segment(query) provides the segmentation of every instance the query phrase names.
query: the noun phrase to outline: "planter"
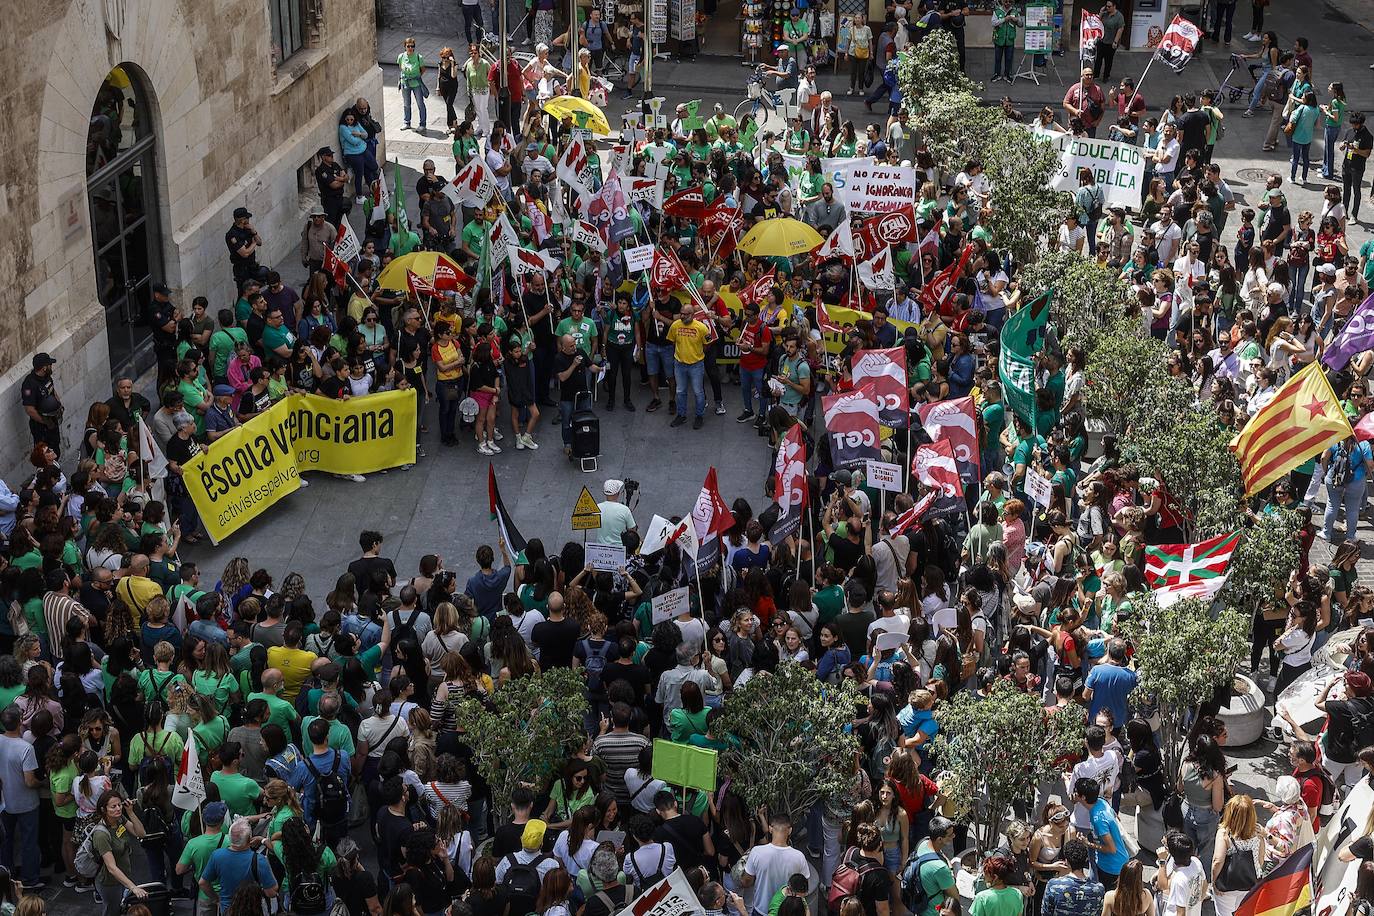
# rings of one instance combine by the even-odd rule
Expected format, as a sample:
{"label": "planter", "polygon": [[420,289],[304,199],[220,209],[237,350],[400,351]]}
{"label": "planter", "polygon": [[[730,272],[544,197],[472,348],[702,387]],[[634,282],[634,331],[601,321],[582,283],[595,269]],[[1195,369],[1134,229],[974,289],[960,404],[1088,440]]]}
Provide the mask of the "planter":
{"label": "planter", "polygon": [[1235,674],[1230,703],[1219,710],[1219,715],[1227,730],[1227,745],[1231,747],[1241,747],[1249,745],[1259,740],[1269,720],[1269,715],[1265,709],[1265,695],[1252,679],[1242,674]]}

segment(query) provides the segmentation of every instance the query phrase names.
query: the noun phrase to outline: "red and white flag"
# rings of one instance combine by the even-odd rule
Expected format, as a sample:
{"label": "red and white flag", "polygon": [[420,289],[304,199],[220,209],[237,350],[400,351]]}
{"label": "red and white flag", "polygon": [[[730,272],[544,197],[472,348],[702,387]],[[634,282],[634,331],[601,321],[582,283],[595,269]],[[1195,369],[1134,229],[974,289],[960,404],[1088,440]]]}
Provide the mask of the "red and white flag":
{"label": "red and white flag", "polygon": [[753,282],[742,288],[739,294],[741,304],[748,304],[759,303],[769,297],[776,281],[776,268],[773,268]]}
{"label": "red and white flag", "polygon": [[706,217],[706,208],[704,196],[704,189],[700,186],[685,189],[674,194],[664,201],[662,208],[665,215],[672,216],[699,222]]}
{"label": "red and white flag", "polygon": [[667,540],[669,544],[675,544],[685,553],[695,561],[700,546],[700,542],[696,533],[694,520],[690,516],[678,522],[669,533]]}
{"label": "red and white flag", "polygon": [[417,298],[423,297],[432,297],[437,295],[437,291],[431,280],[422,277],[407,268],[406,275],[407,287],[412,295]]}
{"label": "red and white flag", "polygon": [[650,282],[653,287],[673,291],[688,286],[690,279],[685,269],[673,251],[660,247],[655,250],[653,262],[650,273]]}
{"label": "red and white flag", "polygon": [[1159,545],[1146,548],[1145,575],[1161,607],[1166,607],[1182,598],[1210,599],[1225,585],[1230,561],[1242,535],[1238,531],[1220,535],[1196,544]]}
{"label": "red and white flag", "polygon": [[532,273],[548,273],[554,271],[559,265],[558,261],[543,251],[527,249],[509,245],[508,250],[509,259],[512,275],[516,277]]}
{"label": "red and white flag", "polygon": [[884,247],[879,249],[873,257],[858,263],[857,268],[857,274],[862,284],[869,290],[892,290],[894,286],[894,275],[892,253],[891,247]]}
{"label": "red and white flag", "polygon": [[980,461],[980,454],[974,402],[970,396],[920,405],[918,409],[922,425],[932,440],[946,441],[951,445],[954,457],[962,464],[972,465],[976,474]]}
{"label": "red and white flag", "polygon": [[358,257],[361,252],[361,247],[357,237],[346,219],[341,218],[334,246],[334,253],[336,257],[345,262],[350,262]]}
{"label": "red and white flag", "polygon": [[347,288],[347,276],[352,272],[348,263],[337,256],[332,248],[326,247],[322,265],[323,270],[331,274],[337,287],[342,290]]}
{"label": "red and white flag", "polygon": [[1169,26],[1156,49],[1155,58],[1168,65],[1177,72],[1181,72],[1192,58],[1201,39],[1201,30],[1193,23],[1180,15],[1176,15]]}
{"label": "red and white flag", "polygon": [[827,307],[823,301],[816,304],[816,312],[818,328],[822,333],[843,333],[844,329],[830,317]]}
{"label": "red and white flag", "polygon": [[172,793],[171,802],[174,807],[188,811],[197,809],[205,800],[207,795],[203,773],[195,741],[190,741],[184,746],[180,761],[179,775]]}
{"label": "red and white flag", "polygon": [[823,260],[828,258],[841,257],[853,261],[856,253],[854,238],[849,218],[844,218],[821,245],[815,251],[813,257],[817,260]]}
{"label": "red and white flag", "polygon": [[888,530],[891,535],[898,536],[918,524],[933,504],[939,494],[939,490],[931,489],[909,509],[897,516],[893,521]]}
{"label": "red and white flag", "polygon": [[441,260],[436,265],[432,285],[436,291],[467,291],[476,286],[476,280],[460,268],[454,265]]}
{"label": "red and white flag", "polygon": [[807,454],[801,424],[794,424],[785,434],[777,452],[774,468],[774,497],[780,509],[778,520],[768,534],[770,543],[778,544],[796,532],[801,527],[802,513],[808,502],[808,491],[806,469]]}
{"label": "red and white flag", "polygon": [[538,201],[531,199],[526,203],[526,216],[531,222],[531,234],[536,244],[542,246],[552,233],[552,222],[549,216],[540,205]]}
{"label": "red and white flag", "polygon": [[556,177],[575,191],[579,198],[589,195],[590,190],[583,177],[589,167],[589,158],[585,143],[574,135],[555,166]]}
{"label": "red and white flag", "polygon": [[720,535],[734,526],[734,517],[719,492],[716,468],[710,467],[691,514],[698,539],[704,542],[711,534]]}
{"label": "red and white flag", "polygon": [[909,390],[906,383],[906,351],[902,346],[893,348],[855,351],[851,359],[852,379],[856,386],[871,385],[878,408],[879,421],[884,425],[895,428],[905,428],[909,420]]}
{"label": "red and white flag", "polygon": [[860,232],[864,254],[871,255],[881,248],[917,240],[917,224],[914,205],[906,204],[896,210],[870,217],[863,222]]}
{"label": "red and white flag", "polygon": [[488,262],[494,268],[508,259],[509,251],[513,249],[519,245],[519,240],[503,209],[488,230],[489,250]]}
{"label": "red and white flag", "polygon": [[962,276],[973,249],[973,245],[966,245],[957,261],[930,278],[922,289],[918,298],[918,302],[924,315],[936,312],[947,317],[951,314],[957,280]]}
{"label": "red and white flag", "polygon": [[948,441],[943,440],[928,444],[921,445],[916,451],[912,464],[912,473],[920,483],[931,488],[946,497],[963,498],[964,492],[951,445]]}
{"label": "red and white flag", "polygon": [[1097,41],[1103,37],[1105,33],[1103,22],[1099,16],[1082,9],[1080,23],[1080,59],[1085,62],[1095,59]]}
{"label": "red and white flag", "polygon": [[866,461],[880,459],[880,439],[878,402],[875,397],[873,385],[869,383],[845,392],[824,396],[822,400],[825,428],[829,437],[832,461],[835,467],[852,469],[863,467]]}
{"label": "red and white flag", "polygon": [[483,207],[497,191],[496,181],[482,158],[478,156],[468,161],[453,179],[452,184],[462,204],[469,207]]}
{"label": "red and white flag", "polygon": [[660,178],[637,176],[630,176],[624,180],[624,188],[629,200],[633,202],[647,202],[655,209],[662,209],[663,204],[664,180]]}
{"label": "red and white flag", "polygon": [[577,220],[572,225],[570,236],[574,242],[585,246],[590,249],[604,253],[606,249],[606,243],[600,234],[596,226],[584,220]]}

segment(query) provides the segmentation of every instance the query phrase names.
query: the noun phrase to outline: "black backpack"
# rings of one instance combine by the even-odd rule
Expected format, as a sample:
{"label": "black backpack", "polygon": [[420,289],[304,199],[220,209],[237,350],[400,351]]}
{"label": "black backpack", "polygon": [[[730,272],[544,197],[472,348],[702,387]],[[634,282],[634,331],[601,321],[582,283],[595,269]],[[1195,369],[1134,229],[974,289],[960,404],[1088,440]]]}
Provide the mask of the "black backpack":
{"label": "black backpack", "polygon": [[1350,481],[1352,474],[1352,457],[1351,450],[1343,445],[1339,445],[1336,450],[1330,462],[1329,481],[1332,486],[1343,487]]}
{"label": "black backpack", "polygon": [[325,886],[317,870],[313,870],[300,875],[291,876],[290,895],[290,912],[304,916],[316,916],[325,912],[326,896]]}
{"label": "black backpack", "polygon": [[328,772],[323,774],[314,766],[309,757],[303,757],[305,765],[315,779],[316,814],[321,823],[329,825],[338,824],[346,820],[348,815],[349,795],[346,781],[339,771],[341,756],[339,751],[335,750],[332,766]]}
{"label": "black backpack", "polygon": [[940,860],[939,853],[928,852],[924,854],[914,854],[910,856],[901,873],[901,896],[904,905],[909,912],[915,914],[922,914],[929,906],[931,898],[920,877],[921,866],[926,863]]}
{"label": "black backpack", "polygon": [[1346,703],[1351,717],[1351,742],[1352,751],[1357,751],[1362,748],[1374,745],[1374,699],[1368,698],[1353,698]]}
{"label": "black backpack", "polygon": [[507,868],[500,884],[508,896],[510,914],[522,916],[534,912],[536,903],[542,884],[538,866],[549,857],[541,854],[528,863],[519,862],[514,852],[506,856]]}
{"label": "black backpack", "polygon": [[404,623],[401,621],[399,608],[392,611],[392,630],[391,645],[397,645],[403,640],[408,639],[418,642],[416,631],[414,627],[415,621],[423,611],[418,606]]}
{"label": "black backpack", "polygon": [[[143,758],[139,764],[137,776],[140,784],[146,784],[149,780],[152,768],[159,763],[166,767],[168,774],[174,778],[175,774],[175,768],[166,750],[171,737],[169,733],[164,732],[159,734],[162,739],[161,744],[154,746],[144,734],[145,749]],[[144,820],[145,829],[149,823]]]}
{"label": "black backpack", "polygon": [[582,664],[586,671],[586,684],[588,692],[595,692],[602,690],[602,675],[610,653],[611,645],[609,640],[602,640],[599,649],[594,649],[590,639],[583,639],[580,644],[586,657]]}
{"label": "black backpack", "polygon": [[666,857],[666,846],[660,842],[659,861],[653,872],[647,875],[641,873],[637,860],[631,855],[629,863],[637,878],[636,885],[645,888],[650,887],[665,878],[664,868]]}

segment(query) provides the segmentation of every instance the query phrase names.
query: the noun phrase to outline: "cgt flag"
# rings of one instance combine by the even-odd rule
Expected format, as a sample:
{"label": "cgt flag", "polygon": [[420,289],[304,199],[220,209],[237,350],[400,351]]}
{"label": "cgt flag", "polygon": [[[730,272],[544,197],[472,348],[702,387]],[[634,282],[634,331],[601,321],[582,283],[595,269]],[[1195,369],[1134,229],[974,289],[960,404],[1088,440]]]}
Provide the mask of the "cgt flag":
{"label": "cgt flag", "polygon": [[1177,72],[1181,72],[1193,56],[1202,35],[1201,31],[1194,23],[1177,14],[1170,24],[1156,49],[1154,58],[1168,65]]}
{"label": "cgt flag", "polygon": [[505,507],[500,495],[493,464],[489,464],[488,484],[489,508],[492,518],[497,522],[500,535],[512,555],[522,553],[525,549],[527,541],[519,532]]}
{"label": "cgt flag", "polygon": [[777,451],[774,468],[774,496],[780,511],[777,519],[769,533],[770,544],[779,544],[800,529],[804,511],[808,502],[808,491],[806,465],[807,457],[801,424],[794,424],[786,433]]}
{"label": "cgt flag", "polygon": [[951,445],[946,439],[922,445],[917,449],[912,461],[912,473],[920,483],[931,488],[947,498],[963,499],[964,492]]}
{"label": "cgt flag", "polygon": [[933,441],[946,441],[950,443],[954,457],[959,466],[961,474],[975,480],[979,472],[980,458],[975,407],[971,396],[920,405],[918,411],[923,428]]}
{"label": "cgt flag", "polygon": [[856,351],[851,360],[853,382],[856,386],[871,385],[878,407],[878,419],[881,424],[893,428],[905,428],[909,421],[909,391],[906,385],[906,351],[904,347],[896,347],[888,349]]}
{"label": "cgt flag", "polygon": [[862,468],[868,460],[880,460],[879,435],[879,403],[875,395],[874,384],[868,383],[846,392],[823,397],[822,402],[826,430],[830,438],[832,458],[835,467],[849,469]]}

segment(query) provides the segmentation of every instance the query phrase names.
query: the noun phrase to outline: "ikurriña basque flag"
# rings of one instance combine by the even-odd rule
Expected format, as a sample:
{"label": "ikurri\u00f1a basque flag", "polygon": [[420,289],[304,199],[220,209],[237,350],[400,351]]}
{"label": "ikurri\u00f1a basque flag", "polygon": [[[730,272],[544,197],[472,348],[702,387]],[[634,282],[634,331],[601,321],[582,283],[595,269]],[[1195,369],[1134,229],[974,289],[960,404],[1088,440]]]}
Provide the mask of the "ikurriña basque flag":
{"label": "ikurri\u00f1a basque flag", "polygon": [[1292,916],[1311,903],[1311,883],[1310,870],[1312,865],[1314,848],[1311,842],[1291,853],[1270,872],[1244,897],[1233,916]]}

